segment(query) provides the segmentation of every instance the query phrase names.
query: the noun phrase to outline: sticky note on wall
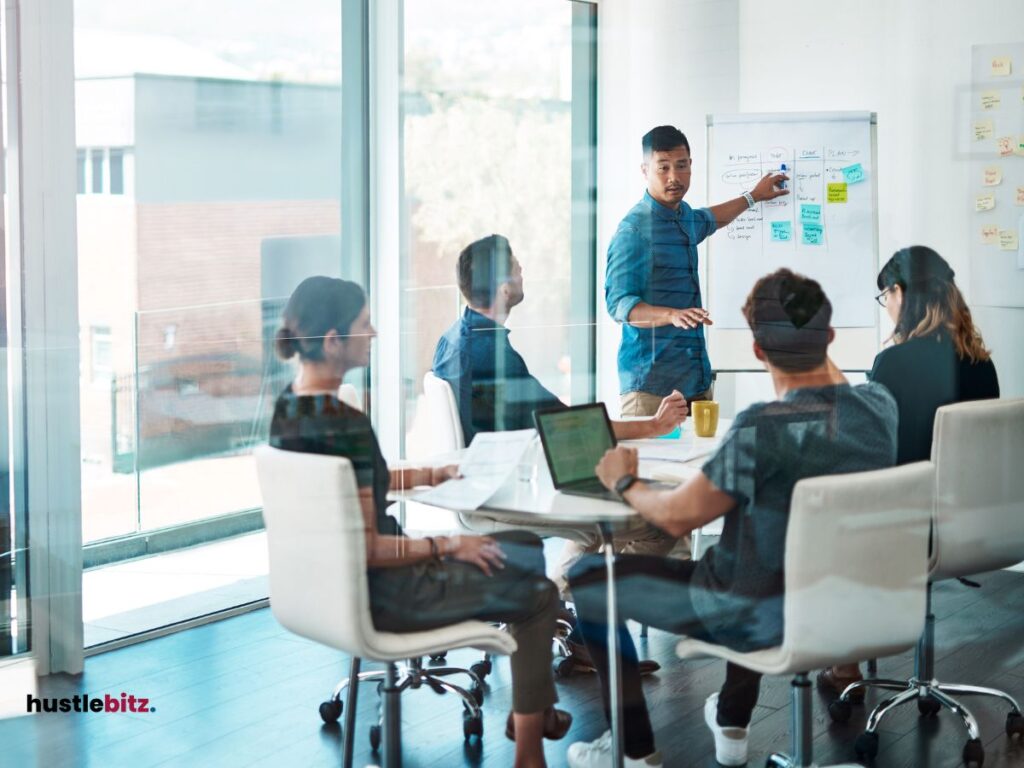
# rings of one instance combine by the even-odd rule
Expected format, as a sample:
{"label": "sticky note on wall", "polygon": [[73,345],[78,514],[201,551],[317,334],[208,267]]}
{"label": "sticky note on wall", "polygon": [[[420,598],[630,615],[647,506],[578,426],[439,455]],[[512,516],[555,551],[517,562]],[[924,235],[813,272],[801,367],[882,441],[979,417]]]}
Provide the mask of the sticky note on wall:
{"label": "sticky note on wall", "polygon": [[999,230],[997,225],[986,225],[981,227],[980,234],[981,244],[993,245],[998,243],[999,237]]}
{"label": "sticky note on wall", "polygon": [[992,76],[1000,77],[1009,76],[1012,72],[1012,59],[1008,56],[1003,56],[999,57],[994,57],[991,61],[990,71]]}
{"label": "sticky note on wall", "polygon": [[1016,199],[1015,204],[1018,206],[1024,206],[1024,187],[1018,186],[1016,189]]}
{"label": "sticky note on wall", "polygon": [[999,91],[995,90],[988,90],[981,93],[981,108],[984,110],[993,110],[999,107],[1001,103],[1001,95]]}
{"label": "sticky note on wall", "polygon": [[845,181],[848,185],[858,183],[864,180],[865,174],[861,164],[859,163],[843,168],[842,171]]}
{"label": "sticky note on wall", "polygon": [[996,204],[995,196],[992,194],[976,195],[976,211],[986,211],[994,209]]}
{"label": "sticky note on wall", "polygon": [[823,228],[820,224],[804,223],[802,226],[802,244],[807,245],[820,245],[823,240]]}
{"label": "sticky note on wall", "polygon": [[1000,250],[1011,251],[1017,250],[1018,244],[1018,235],[1016,231],[1010,230],[999,230],[999,244]]}
{"label": "sticky note on wall", "polygon": [[1017,143],[1013,136],[1005,136],[997,139],[996,144],[997,153],[1001,156],[1008,156],[1014,153]]}
{"label": "sticky note on wall", "polygon": [[835,182],[827,184],[827,203],[846,203],[848,198],[847,195],[847,182]]}
{"label": "sticky note on wall", "polygon": [[821,224],[821,204],[816,204],[802,203],[800,206],[800,216],[801,222],[806,223]]}
{"label": "sticky note on wall", "polygon": [[975,141],[979,141],[988,139],[992,137],[994,130],[993,120],[981,120],[973,122],[973,133]]}
{"label": "sticky note on wall", "polygon": [[983,175],[983,186],[995,186],[1001,184],[1002,178],[1002,169],[998,166],[989,166],[984,168]]}
{"label": "sticky note on wall", "polygon": [[789,242],[792,238],[792,221],[771,221],[771,240],[778,242]]}

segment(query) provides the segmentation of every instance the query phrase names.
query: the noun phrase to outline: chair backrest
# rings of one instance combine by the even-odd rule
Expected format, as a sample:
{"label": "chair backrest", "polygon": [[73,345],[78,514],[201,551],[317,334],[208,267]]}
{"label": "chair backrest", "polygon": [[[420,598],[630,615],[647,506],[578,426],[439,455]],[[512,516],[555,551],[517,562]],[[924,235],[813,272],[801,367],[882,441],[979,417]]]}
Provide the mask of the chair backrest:
{"label": "chair backrest", "polygon": [[373,635],[366,570],[365,527],[351,462],[344,458],[276,449],[268,446],[258,446],[254,451],[262,496],[269,555],[270,606],[275,617],[283,626],[297,634],[356,655],[363,655],[367,634]]}
{"label": "chair backrest", "polygon": [[811,669],[846,661],[890,655],[914,644],[924,628],[928,563],[928,532],[933,509],[934,467],[929,461],[889,469],[804,479],[795,486],[790,508],[785,554],[784,645],[792,656],[794,668]]}
{"label": "chair backrest", "polygon": [[438,377],[431,372],[424,374],[423,387],[432,430],[431,438],[435,453],[447,453],[465,448],[465,440],[454,392],[448,382]]}
{"label": "chair backrest", "polygon": [[362,411],[363,405],[359,397],[357,389],[354,385],[346,383],[342,383],[339,387],[337,396],[339,400],[352,408]]}
{"label": "chair backrest", "polygon": [[1005,567],[1024,561],[1024,471],[1021,466],[1024,455],[1024,399],[964,402],[942,407],[936,413],[931,461],[936,465],[936,525],[933,550],[933,580],[962,576]]}

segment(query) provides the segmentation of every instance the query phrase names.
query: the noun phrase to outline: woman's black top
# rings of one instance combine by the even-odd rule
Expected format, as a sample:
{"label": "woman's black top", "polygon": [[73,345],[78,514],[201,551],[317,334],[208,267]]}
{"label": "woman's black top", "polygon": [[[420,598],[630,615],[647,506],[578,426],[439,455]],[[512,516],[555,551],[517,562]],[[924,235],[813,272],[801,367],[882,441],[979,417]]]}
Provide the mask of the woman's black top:
{"label": "woman's black top", "polygon": [[387,494],[390,484],[390,473],[369,420],[364,413],[345,404],[334,395],[295,395],[290,384],[276,401],[270,429],[270,446],[280,449],[345,457],[351,461],[358,487],[372,489],[379,534],[402,535],[402,531],[396,520],[387,513]]}
{"label": "woman's black top", "polygon": [[930,459],[935,413],[940,406],[963,401],[999,398],[999,386],[995,366],[991,360],[976,362],[959,358],[952,342],[945,334],[914,338],[885,350],[877,355],[868,378],[884,385],[892,392],[897,403],[899,415],[897,464]]}

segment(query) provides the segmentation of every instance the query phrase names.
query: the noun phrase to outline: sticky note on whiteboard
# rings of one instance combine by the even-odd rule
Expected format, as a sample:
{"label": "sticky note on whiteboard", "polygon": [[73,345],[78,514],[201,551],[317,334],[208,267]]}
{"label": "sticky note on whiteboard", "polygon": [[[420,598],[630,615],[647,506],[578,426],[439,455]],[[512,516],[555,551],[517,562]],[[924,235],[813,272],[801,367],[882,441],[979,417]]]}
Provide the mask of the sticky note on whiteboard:
{"label": "sticky note on whiteboard", "polygon": [[1017,143],[1013,136],[1005,136],[997,139],[996,144],[997,153],[1001,156],[1008,156],[1013,154],[1016,148]]}
{"label": "sticky note on whiteboard", "polygon": [[1002,178],[1002,169],[998,166],[989,166],[984,168],[983,175],[983,186],[995,186],[1001,184]]}
{"label": "sticky note on whiteboard", "polygon": [[994,209],[996,204],[995,195],[991,194],[985,194],[976,196],[976,211],[986,211]]}
{"label": "sticky note on whiteboard", "polygon": [[981,106],[983,110],[993,110],[998,108],[1001,103],[1001,93],[997,90],[989,90],[981,92]]}
{"label": "sticky note on whiteboard", "polygon": [[1018,233],[1013,230],[999,230],[999,244],[1000,250],[1011,251],[1017,250],[1018,244]]}
{"label": "sticky note on whiteboard", "polygon": [[1024,156],[1024,134],[1022,134],[1017,137],[1016,145],[1013,153],[1018,156]]}
{"label": "sticky note on whiteboard", "polygon": [[804,223],[821,224],[821,204],[816,204],[802,203],[800,207],[800,221]]}
{"label": "sticky note on whiteboard", "polygon": [[846,184],[853,184],[861,182],[865,178],[865,174],[861,164],[857,162],[856,164],[843,168],[842,171]]}
{"label": "sticky note on whiteboard", "polygon": [[804,223],[802,226],[802,244],[807,245],[820,245],[823,240],[823,228],[820,224]]}
{"label": "sticky note on whiteboard", "polygon": [[771,221],[771,240],[777,242],[789,242],[792,238],[792,221]]}
{"label": "sticky note on whiteboard", "polygon": [[998,226],[994,225],[981,226],[980,235],[981,243],[987,245],[993,245],[998,243],[999,239],[999,231]]}
{"label": "sticky note on whiteboard", "polygon": [[827,184],[827,203],[846,203],[848,198],[847,195],[847,182],[835,182]]}
{"label": "sticky note on whiteboard", "polygon": [[1001,77],[1012,75],[1012,59],[1008,56],[1002,56],[1000,57],[992,57],[990,70],[992,76]]}
{"label": "sticky note on whiteboard", "polygon": [[994,130],[993,120],[981,120],[973,122],[973,133],[975,141],[979,141],[988,139],[992,137]]}
{"label": "sticky note on whiteboard", "polygon": [[1015,204],[1018,206],[1024,206],[1024,187],[1018,186],[1016,189],[1016,199]]}

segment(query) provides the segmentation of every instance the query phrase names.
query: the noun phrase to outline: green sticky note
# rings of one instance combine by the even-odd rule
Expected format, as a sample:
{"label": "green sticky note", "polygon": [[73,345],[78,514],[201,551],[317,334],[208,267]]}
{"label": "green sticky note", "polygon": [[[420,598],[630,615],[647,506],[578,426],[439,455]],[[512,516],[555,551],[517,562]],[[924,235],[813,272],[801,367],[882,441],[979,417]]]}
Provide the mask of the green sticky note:
{"label": "green sticky note", "polygon": [[836,183],[828,183],[827,188],[827,199],[828,203],[847,203],[847,182],[838,182]]}
{"label": "green sticky note", "polygon": [[856,164],[843,168],[842,171],[845,181],[848,185],[858,183],[864,180],[865,174],[861,164],[857,162]]}
{"label": "green sticky note", "polygon": [[823,228],[820,224],[804,223],[802,226],[802,244],[807,245],[820,245],[823,240]]}
{"label": "green sticky note", "polygon": [[663,435],[658,436],[657,439],[676,439],[680,438],[681,434],[681,429],[678,424],[673,430]]}
{"label": "green sticky note", "polygon": [[771,221],[771,240],[778,242],[789,242],[792,238],[792,223],[788,220],[784,221]]}
{"label": "green sticky note", "polygon": [[821,204],[813,204],[803,203],[800,207],[800,217],[802,223],[821,224]]}

